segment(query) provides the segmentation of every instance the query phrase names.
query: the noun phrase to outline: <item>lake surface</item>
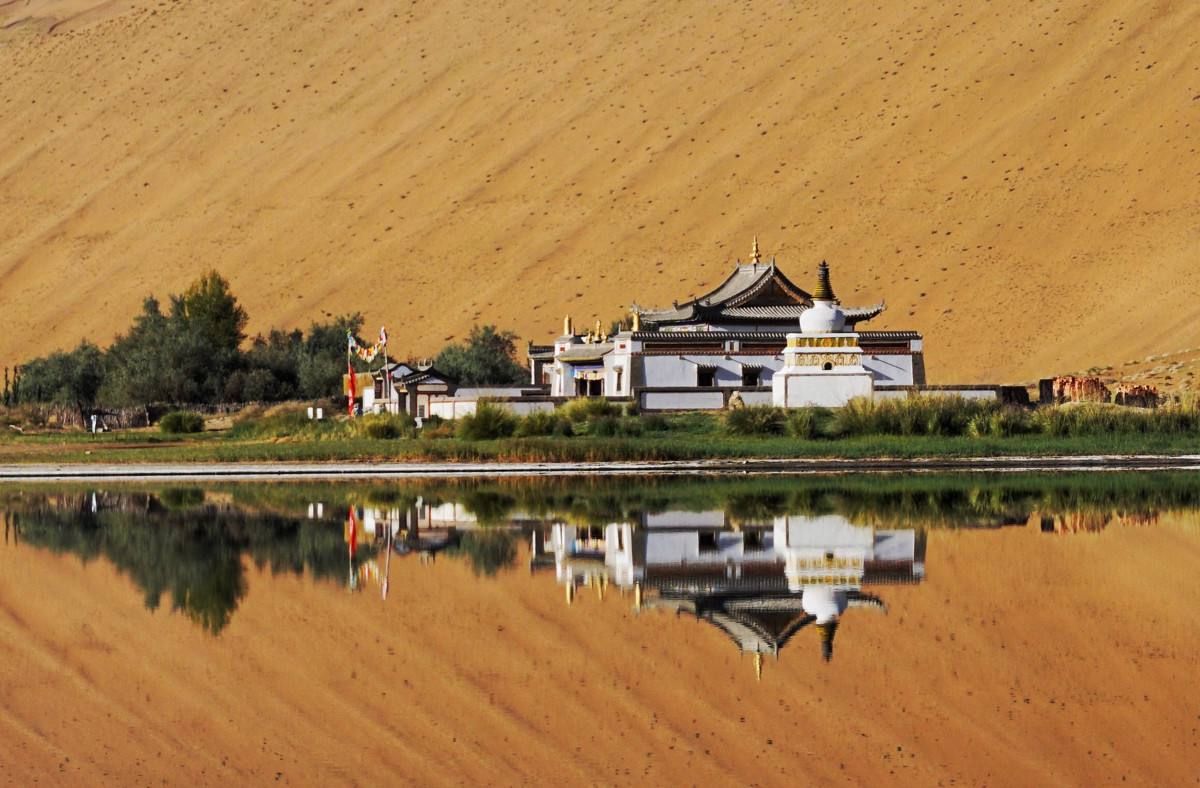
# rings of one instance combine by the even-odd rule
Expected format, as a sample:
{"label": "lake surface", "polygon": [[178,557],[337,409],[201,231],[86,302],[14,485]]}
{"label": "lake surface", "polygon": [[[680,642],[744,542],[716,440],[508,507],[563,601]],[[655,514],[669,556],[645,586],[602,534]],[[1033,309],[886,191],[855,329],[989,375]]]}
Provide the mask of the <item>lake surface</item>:
{"label": "lake surface", "polygon": [[1194,680],[1200,648],[1200,473],[1119,473],[458,480],[339,484],[0,486],[0,658],[0,762],[17,765],[0,778],[21,785],[36,777],[68,782],[513,783],[519,782],[732,784],[851,783],[888,778],[917,783],[1192,783],[1200,774],[1200,693]]}

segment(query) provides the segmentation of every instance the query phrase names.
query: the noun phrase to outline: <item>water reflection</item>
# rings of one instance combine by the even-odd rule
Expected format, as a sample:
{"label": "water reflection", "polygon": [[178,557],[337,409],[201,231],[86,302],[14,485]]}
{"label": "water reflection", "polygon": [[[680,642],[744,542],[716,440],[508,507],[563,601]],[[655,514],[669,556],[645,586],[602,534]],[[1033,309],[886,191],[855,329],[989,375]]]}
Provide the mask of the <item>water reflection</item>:
{"label": "water reflection", "polygon": [[799,637],[831,660],[839,627],[870,611],[886,612],[887,585],[920,583],[924,579],[926,532],[936,528],[1028,527],[1049,534],[1085,534],[1116,526],[1148,527],[1165,511],[1200,511],[1200,475],[1159,473],[1109,475],[933,476],[589,480],[571,479],[326,485],[235,485],[180,489],[2,488],[0,514],[8,548],[45,550],[108,561],[138,586],[149,609],[158,609],[169,596],[171,607],[214,634],[226,627],[247,591],[246,562],[275,573],[303,574],[329,585],[388,596],[394,561],[464,561],[482,579],[512,570],[525,555],[535,583],[546,583],[571,602],[584,586],[602,596],[610,586],[630,596],[636,610],[676,612],[717,628],[741,651],[754,655],[757,668]]}
{"label": "water reflection", "polygon": [[722,511],[672,511],[645,515],[637,522],[612,523],[605,526],[581,526],[559,523],[532,535],[531,569],[552,569],[571,603],[579,586],[594,586],[601,595],[609,584],[633,592],[635,609],[659,609],[690,614],[724,632],[743,653],[754,654],[756,671],[761,675],[763,655],[776,656],[801,629],[812,626],[818,631],[823,659],[832,660],[835,634],[849,607],[887,611],[883,599],[863,587],[919,582],[924,576],[925,535],[913,529],[887,530],[855,524],[841,515],[780,515],[768,522],[732,521]]}
{"label": "water reflection", "polygon": [[77,555],[85,562],[103,558],[127,576],[143,591],[146,608],[157,610],[165,594],[171,598],[171,610],[183,613],[210,632],[221,632],[247,591],[243,558],[274,572],[306,573],[325,579],[346,577],[346,540],[328,521],[310,520],[269,511],[242,509],[219,493],[207,494],[201,490],[166,490],[154,493],[130,491],[38,493],[9,495],[1,502],[7,544],[17,544]]}

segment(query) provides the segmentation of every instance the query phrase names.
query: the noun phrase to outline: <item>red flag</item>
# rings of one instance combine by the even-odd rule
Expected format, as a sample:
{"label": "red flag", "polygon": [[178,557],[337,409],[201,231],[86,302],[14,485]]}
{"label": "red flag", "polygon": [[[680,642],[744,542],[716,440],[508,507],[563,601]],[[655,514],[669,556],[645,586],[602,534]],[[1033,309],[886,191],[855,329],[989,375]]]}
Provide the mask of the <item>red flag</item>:
{"label": "red flag", "polygon": [[351,417],[354,417],[355,405],[355,401],[357,397],[356,375],[352,364],[348,359],[348,412]]}

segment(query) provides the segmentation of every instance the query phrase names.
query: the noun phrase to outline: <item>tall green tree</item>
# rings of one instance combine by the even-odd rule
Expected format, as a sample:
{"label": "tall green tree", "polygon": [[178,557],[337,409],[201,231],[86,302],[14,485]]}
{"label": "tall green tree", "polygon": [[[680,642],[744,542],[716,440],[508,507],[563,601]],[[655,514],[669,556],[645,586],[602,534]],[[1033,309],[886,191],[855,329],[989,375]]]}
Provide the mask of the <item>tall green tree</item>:
{"label": "tall green tree", "polygon": [[84,341],[72,352],[57,352],[26,364],[23,369],[21,393],[22,402],[51,402],[76,408],[82,418],[95,406],[104,375],[103,353],[96,345]]}
{"label": "tall green tree", "polygon": [[435,367],[454,378],[462,385],[518,385],[528,380],[528,373],[516,360],[516,335],[510,331],[499,331],[494,325],[474,326],[465,343],[448,345],[440,352],[435,361]]}
{"label": "tall green tree", "polygon": [[227,379],[240,365],[240,346],[245,337],[246,312],[237,302],[226,280],[215,271],[210,271],[190,286],[183,294],[172,297],[169,317],[172,359],[176,373],[172,378],[174,391],[172,399],[177,402],[216,401],[222,400]]}
{"label": "tall green tree", "polygon": [[118,336],[106,354],[106,378],[100,393],[101,401],[107,404],[125,406],[171,401],[173,388],[171,380],[177,373],[172,369],[172,328],[167,318],[162,314],[159,301],[150,295],[143,302],[142,311],[136,318],[128,333]]}

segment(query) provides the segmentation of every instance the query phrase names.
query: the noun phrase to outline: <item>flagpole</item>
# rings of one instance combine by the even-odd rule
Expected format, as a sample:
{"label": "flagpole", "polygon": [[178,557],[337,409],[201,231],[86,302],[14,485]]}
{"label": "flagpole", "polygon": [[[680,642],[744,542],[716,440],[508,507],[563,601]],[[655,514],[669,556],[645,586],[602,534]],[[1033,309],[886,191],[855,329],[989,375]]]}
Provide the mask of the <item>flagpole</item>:
{"label": "flagpole", "polygon": [[391,395],[391,376],[388,367],[388,356],[386,348],[386,343],[383,344],[383,369],[385,385],[384,390],[386,401],[385,411],[390,413]]}
{"label": "flagpole", "polygon": [[[385,407],[385,412],[390,412],[390,406],[393,393],[391,375],[388,366],[387,336],[385,327],[381,327],[379,339],[381,343],[383,355],[383,368],[385,380],[384,392],[387,404]],[[399,410],[397,406],[397,415]]]}

